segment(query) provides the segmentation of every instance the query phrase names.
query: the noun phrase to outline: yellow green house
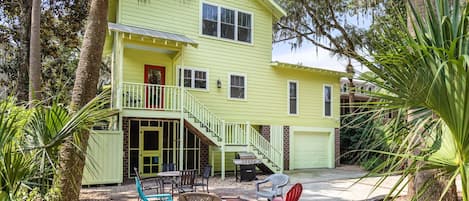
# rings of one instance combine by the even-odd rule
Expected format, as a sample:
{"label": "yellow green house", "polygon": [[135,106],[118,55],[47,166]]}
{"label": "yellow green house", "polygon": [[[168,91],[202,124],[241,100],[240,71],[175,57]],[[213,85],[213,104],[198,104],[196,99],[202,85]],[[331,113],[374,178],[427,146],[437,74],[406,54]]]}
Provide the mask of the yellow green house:
{"label": "yellow green house", "polygon": [[113,183],[121,183],[134,176],[133,168],[137,167],[142,176],[153,176],[162,171],[171,163],[178,169],[201,169],[207,165],[213,165],[213,174],[220,174],[222,178],[234,169],[233,159],[236,152],[250,152],[263,162],[263,168],[275,172],[297,169],[314,168],[334,168],[337,155],[340,123],[340,78],[344,73],[305,66],[272,61],[272,24],[287,13],[273,0],[156,0],[152,1],[114,0],[110,2],[108,33],[104,54],[112,58],[112,107],[120,111],[109,131],[97,131],[90,143],[83,185]]}

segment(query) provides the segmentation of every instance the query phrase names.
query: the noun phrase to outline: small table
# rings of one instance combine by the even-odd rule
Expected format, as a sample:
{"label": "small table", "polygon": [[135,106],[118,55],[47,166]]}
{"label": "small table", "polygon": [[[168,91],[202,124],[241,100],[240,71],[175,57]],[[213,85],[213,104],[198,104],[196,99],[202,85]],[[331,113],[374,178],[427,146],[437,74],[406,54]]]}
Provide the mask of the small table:
{"label": "small table", "polygon": [[180,176],[180,171],[168,171],[164,172],[161,172],[157,173],[157,176],[160,177],[170,177],[172,179],[171,188],[171,194],[174,194],[174,186],[176,178]]}
{"label": "small table", "polygon": [[162,177],[179,177],[180,175],[180,171],[168,171],[164,172],[161,172],[157,173],[157,176]]}

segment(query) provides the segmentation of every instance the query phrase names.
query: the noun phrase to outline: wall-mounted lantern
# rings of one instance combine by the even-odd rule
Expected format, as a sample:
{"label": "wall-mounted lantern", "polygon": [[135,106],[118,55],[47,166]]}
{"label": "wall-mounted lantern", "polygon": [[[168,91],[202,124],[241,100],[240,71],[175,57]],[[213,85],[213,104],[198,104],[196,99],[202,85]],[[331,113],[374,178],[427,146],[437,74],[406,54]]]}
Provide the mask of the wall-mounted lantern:
{"label": "wall-mounted lantern", "polygon": [[222,86],[221,80],[219,78],[217,81],[217,88],[221,88]]}

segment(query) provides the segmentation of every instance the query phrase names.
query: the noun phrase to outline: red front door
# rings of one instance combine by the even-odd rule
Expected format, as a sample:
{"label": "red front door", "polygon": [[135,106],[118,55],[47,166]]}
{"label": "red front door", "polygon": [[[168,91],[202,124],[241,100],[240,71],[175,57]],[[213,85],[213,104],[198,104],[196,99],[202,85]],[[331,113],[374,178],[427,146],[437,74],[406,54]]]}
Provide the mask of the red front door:
{"label": "red front door", "polygon": [[144,82],[147,84],[145,88],[146,100],[146,108],[163,109],[164,99],[164,89],[163,85],[165,85],[165,67],[159,66],[145,65],[145,72]]}

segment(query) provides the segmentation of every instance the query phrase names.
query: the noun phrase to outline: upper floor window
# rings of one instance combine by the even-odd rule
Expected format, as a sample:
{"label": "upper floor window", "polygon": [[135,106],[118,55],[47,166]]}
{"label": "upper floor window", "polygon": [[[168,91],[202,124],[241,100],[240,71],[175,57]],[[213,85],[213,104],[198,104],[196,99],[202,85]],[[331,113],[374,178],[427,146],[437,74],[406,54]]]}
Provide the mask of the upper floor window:
{"label": "upper floor window", "polygon": [[298,82],[296,81],[289,81],[288,84],[288,95],[289,93],[288,110],[290,115],[297,115],[298,113]]}
{"label": "upper floor window", "polygon": [[233,99],[246,99],[246,88],[247,83],[246,76],[244,75],[234,74],[230,74],[229,81],[229,97]]}
{"label": "upper floor window", "polygon": [[226,39],[244,42],[251,43],[252,39],[252,15],[248,13],[227,8],[217,6],[209,4],[203,3],[202,10],[202,34],[204,35],[213,36],[221,38]]}
{"label": "upper floor window", "polygon": [[[184,71],[183,79],[184,87],[188,88],[201,89],[207,90],[208,88],[208,84],[207,86],[208,80],[208,73],[207,71],[195,69],[185,68]],[[179,74],[181,72],[180,68],[179,70]],[[179,79],[179,83],[180,85],[180,81]]]}
{"label": "upper floor window", "polygon": [[324,88],[323,97],[324,95],[324,116],[329,117],[333,116],[332,115],[332,87],[328,85],[325,85]]}

